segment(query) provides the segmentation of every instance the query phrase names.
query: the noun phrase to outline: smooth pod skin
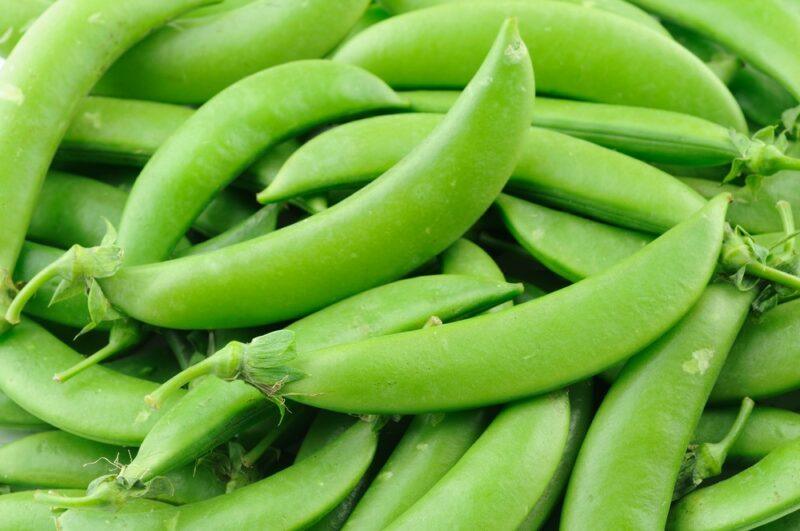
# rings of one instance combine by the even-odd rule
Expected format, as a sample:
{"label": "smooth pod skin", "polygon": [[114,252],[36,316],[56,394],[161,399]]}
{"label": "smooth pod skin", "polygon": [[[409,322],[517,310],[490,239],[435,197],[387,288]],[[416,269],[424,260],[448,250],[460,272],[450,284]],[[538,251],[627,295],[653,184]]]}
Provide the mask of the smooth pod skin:
{"label": "smooth pod skin", "polygon": [[377,443],[377,435],[371,423],[357,422],[339,437],[304,460],[269,477],[225,495],[201,502],[163,510],[131,515],[92,511],[70,510],[58,519],[63,531],[77,530],[81,531],[119,529],[185,530],[194,529],[249,529],[253,528],[274,530],[297,529],[309,526],[333,508],[356,484],[371,462]]}
{"label": "smooth pod skin", "polygon": [[582,445],[569,483],[560,525],[564,530],[605,529],[661,529],[665,523],[682,460],[715,380],[746,316],[755,293],[741,291],[731,284],[712,284],[686,316],[665,335],[627,363],[603,400]]}
{"label": "smooth pod skin", "polygon": [[[218,251],[157,264],[125,268],[102,284],[107,297],[132,317],[148,323],[178,328],[234,327],[280,321],[303,314],[412,271],[456,240],[485,211],[507,180],[518,158],[521,138],[529,120],[534,88],[530,59],[513,26],[506,25],[476,79],[440,126],[415,150],[375,182],[332,208],[271,234]],[[226,310],[230,304],[237,305],[236,316]]]}
{"label": "smooth pod skin", "polygon": [[[155,390],[158,384],[123,375],[101,366],[88,368],[66,385],[60,385],[52,381],[53,372],[73,365],[83,358],[35,323],[24,321],[0,337],[0,391],[29,412],[57,428],[91,440],[126,446],[138,446],[160,416],[160,412],[148,412],[140,398]],[[171,399],[161,411],[165,411],[174,404]]]}
{"label": "smooth pod skin", "polygon": [[125,252],[124,260],[129,266],[166,259],[193,221],[221,189],[232,181],[264,151],[279,141],[323,123],[376,110],[398,108],[403,104],[396,94],[380,80],[358,68],[315,60],[290,63],[259,72],[229,87],[202,107],[168,139],[145,166],[132,189],[119,226],[119,241]]}
{"label": "smooth pod skin", "polygon": [[800,98],[800,61],[796,53],[800,45],[800,11],[790,6],[794,0],[766,0],[755,3],[744,0],[633,0],[633,2],[665,19],[671,20],[706,36],[720,43],[748,62],[781,82],[796,98]]}
{"label": "smooth pod skin", "polygon": [[753,316],[744,327],[731,352],[728,360],[720,375],[711,397],[714,402],[729,402],[745,396],[756,398],[774,396],[800,388],[800,371],[795,363],[798,353],[797,335],[800,330],[800,300],[793,300],[779,305],[760,316]]}
{"label": "smooth pod skin", "polygon": [[[0,76],[0,186],[3,192],[0,202],[0,270],[13,271],[48,167],[82,97],[86,95],[108,66],[121,54],[150,31],[186,10],[206,4],[210,0],[127,0],[110,3],[105,0],[69,0],[55,3],[29,29],[4,64]],[[80,47],[62,45],[73,40],[75,35],[81,35]]]}
{"label": "smooth pod skin", "polygon": [[[285,386],[283,390],[293,399],[319,407],[345,412],[410,413],[461,409],[502,402],[558,388],[599,372],[641,350],[677,322],[699,298],[714,269],[720,251],[727,197],[722,194],[690,218],[639,252],[601,274],[509,310],[418,331],[396,334],[312,352],[301,351],[291,365],[308,376]],[[657,319],[642,316],[658,315]]]}
{"label": "smooth pod skin", "polygon": [[492,28],[507,16],[518,16],[523,39],[531,50],[539,92],[584,100],[670,110],[697,116],[746,132],[746,125],[741,111],[727,88],[701,61],[671,39],[639,24],[615,15],[562,2],[482,3],[448,4],[404,14],[374,25],[352,39],[336,53],[335,60],[358,65],[374,73],[397,89],[438,88],[462,88],[476,70],[493,35]]}
{"label": "smooth pod skin", "polygon": [[548,208],[502,193],[495,203],[508,230],[521,245],[535,258],[549,269],[567,280],[575,282],[605,270],[640,250],[654,239],[650,235],[600,223]]}
{"label": "smooth pod skin", "polygon": [[[692,115],[658,109],[547,98],[538,98],[534,108],[533,125],[557,131],[622,152],[645,161],[668,164],[696,166],[715,166],[729,163],[740,154],[732,142],[729,129],[716,123]],[[401,93],[411,104],[412,109],[419,112],[446,112],[457,96],[457,91],[411,91]]]}
{"label": "smooth pod skin", "polygon": [[[55,516],[48,505],[34,500],[34,491],[24,491],[0,495],[0,531],[51,531],[56,528],[55,523]],[[82,491],[76,490],[67,492],[64,495],[82,496]]]}
{"label": "smooth pod skin", "polygon": [[0,3],[0,29],[2,27],[3,41],[0,45],[0,55],[5,58],[10,52],[25,32],[33,23],[55,0],[2,0]]}
{"label": "smooth pod skin", "polygon": [[509,405],[502,410],[473,445],[446,475],[418,501],[391,523],[386,529],[512,529],[521,523],[545,490],[558,465],[567,441],[570,416],[568,394],[564,391]]}
{"label": "smooth pod skin", "polygon": [[[731,448],[728,454],[728,460],[747,463],[755,463],[777,448],[800,438],[800,414],[792,411],[776,408],[759,406],[754,409],[743,430]],[[693,442],[715,442],[721,440],[732,426],[737,413],[734,409],[724,408],[722,409],[706,409],[694,431]]]}
{"label": "smooth pod skin", "polygon": [[[671,176],[647,164],[609,149],[553,131],[531,127],[525,136],[521,155],[507,188],[559,207],[632,228],[650,232],[661,233],[687,218],[706,204],[701,195]],[[272,183],[259,197],[263,201],[275,201],[369,181],[394,164],[423,140],[442,118],[438,115],[420,113],[374,117],[343,125],[321,134],[300,148],[289,158]]]}
{"label": "smooth pod skin", "polygon": [[800,509],[800,441],[795,441],[773,451],[756,464],[733,476],[711,486],[694,491],[675,504],[670,511],[666,529],[679,531],[684,530],[689,531],[752,529]]}
{"label": "smooth pod skin", "polygon": [[100,81],[95,89],[96,94],[179,103],[199,104],[204,102],[230,85],[254,73],[272,66],[297,60],[323,57],[338,44],[366,9],[369,0],[308,0],[301,2],[294,0],[253,0],[234,8],[192,19],[183,18],[153,34],[118,60]]}
{"label": "smooth pod skin", "polygon": [[5,395],[0,392],[0,429],[23,430],[31,430],[36,431],[47,428],[47,424],[43,422],[20,407]]}
{"label": "smooth pod skin", "polygon": [[[94,478],[112,472],[115,468],[129,460],[129,449],[86,440],[61,431],[51,431],[30,435],[0,448],[0,482],[21,487],[69,489],[85,489]],[[191,503],[223,494],[225,490],[224,481],[220,480],[209,466],[200,464],[189,466],[160,477],[158,500],[178,504]]]}

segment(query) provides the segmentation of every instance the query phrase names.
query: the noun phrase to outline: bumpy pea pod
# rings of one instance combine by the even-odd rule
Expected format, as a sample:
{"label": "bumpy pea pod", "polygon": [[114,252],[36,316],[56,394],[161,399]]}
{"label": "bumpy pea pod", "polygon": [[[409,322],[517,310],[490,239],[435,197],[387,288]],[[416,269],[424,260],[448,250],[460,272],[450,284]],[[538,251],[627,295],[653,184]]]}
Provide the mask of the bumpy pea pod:
{"label": "bumpy pea pod", "polygon": [[308,527],[329,511],[354,487],[369,465],[375,452],[378,438],[371,423],[358,422],[329,444],[300,462],[269,477],[228,494],[197,503],[147,513],[129,514],[109,513],[105,511],[69,510],[58,519],[59,525],[64,531],[79,530],[83,531],[117,529],[189,530],[200,527],[212,529],[253,528],[273,530],[297,529]]}
{"label": "bumpy pea pod", "polygon": [[670,511],[666,529],[699,531],[729,529],[751,529],[767,523],[800,509],[800,440],[778,448],[754,465],[735,475],[714,485],[696,491],[682,498]]}
{"label": "bumpy pea pod", "polygon": [[756,3],[745,0],[632,0],[637,4],[665,19],[671,20],[719,42],[748,62],[781,82],[796,98],[800,98],[800,62],[796,52],[800,45],[800,11],[792,8],[782,0],[766,0]]}
{"label": "bumpy pea pod", "polygon": [[486,430],[450,471],[413,505],[390,524],[387,529],[463,529],[468,527],[513,529],[523,521],[545,490],[557,468],[568,438],[570,414],[567,392],[560,392],[506,406],[489,425]]}
{"label": "bumpy pea pod", "polygon": [[[764,175],[770,175],[782,169],[798,169],[799,160],[786,154],[787,146],[783,137],[775,135],[774,129],[770,128],[760,132],[751,138],[716,123],[694,116],[666,110],[556,99],[539,98],[534,109],[533,122],[535,126],[554,130],[610,148],[649,162],[683,166],[715,166],[732,164],[727,178],[736,177],[742,172]],[[413,110],[421,112],[447,112],[458,92],[441,91],[413,91],[401,93],[410,101]]]}
{"label": "bumpy pea pod", "polygon": [[[675,324],[697,300],[711,276],[719,255],[728,198],[724,194],[712,200],[706,207],[634,255],[605,272],[548,295],[504,311],[425,329],[365,340],[311,352],[299,350],[296,359],[243,359],[229,368],[227,376],[247,379],[275,394],[318,407],[339,411],[367,413],[412,413],[461,409],[502,402],[558,388],[593,375],[641,350]],[[248,370],[249,366],[278,369],[270,374]],[[221,357],[219,365],[230,361],[228,357]],[[641,318],[652,313],[659,318]],[[594,318],[603,314],[602,324]]]}
{"label": "bumpy pea pod", "polygon": [[[28,436],[0,448],[0,482],[14,486],[65,489],[85,489],[97,477],[110,472],[127,459],[128,451],[124,448],[91,441],[60,431],[49,431]],[[180,504],[195,502],[222,494],[225,490],[225,483],[219,479],[211,469],[201,464],[184,468],[160,477],[157,487],[150,497],[166,502]]]}
{"label": "bumpy pea pod", "polygon": [[[395,88],[459,88],[464,86],[477,69],[486,47],[493,37],[491,28],[508,16],[518,16],[523,39],[533,52],[536,64],[537,84],[540,92],[585,100],[671,110],[701,117],[744,132],[746,125],[741,111],[725,85],[696,57],[668,37],[619,16],[562,2],[500,2],[491,4],[480,2],[442,5],[397,16],[375,25],[356,36],[337,52],[334,59],[361,66],[375,73]],[[615,75],[607,75],[610,67]]]}
{"label": "bumpy pea pod", "polygon": [[[514,24],[505,24],[481,71],[448,116],[423,144],[371,185],[329,209],[292,226],[227,249],[157,264],[123,268],[102,284],[109,299],[129,315],[144,322],[177,328],[230,327],[284,320],[330,304],[349,295],[407,274],[447,247],[478,219],[506,182],[518,158],[522,136],[530,117],[534,87],[530,59]],[[230,303],[238,307],[234,315],[226,310]],[[369,219],[369,229],[364,231],[363,220]],[[309,69],[302,68],[304,79]]]}
{"label": "bumpy pea pod", "polygon": [[[800,414],[787,410],[769,407],[756,407],[747,421],[742,432],[729,451],[729,460],[753,464],[777,448],[800,438]],[[707,442],[721,439],[730,429],[737,416],[737,410],[726,408],[724,409],[707,409],[703,414],[695,430],[693,438],[694,442]]]}
{"label": "bumpy pea pod", "polygon": [[[155,389],[157,384],[120,374],[103,367],[92,367],[77,376],[70,386],[53,385],[52,373],[60,367],[69,367],[83,358],[39,326],[31,322],[24,322],[0,336],[0,391],[33,415],[58,428],[85,438],[118,445],[133,446],[139,445],[161,414],[145,414],[146,410],[141,404],[141,397]],[[165,411],[172,405],[171,401],[163,407]]]}
{"label": "bumpy pea pod", "polygon": [[[0,162],[0,188],[3,192],[0,202],[0,225],[3,229],[0,239],[0,268],[7,276],[13,271],[45,174],[81,98],[86,95],[105,70],[116,58],[153,28],[161,25],[182,12],[209,2],[209,0],[180,0],[166,3],[159,0],[129,0],[110,3],[103,0],[73,0],[54,4],[29,29],[3,66],[0,76],[0,123],[0,152],[4,154]],[[80,50],[64,45],[77,34],[81,35]]]}
{"label": "bumpy pea pod", "polygon": [[610,529],[653,529],[663,527],[685,452],[712,387],[756,294],[754,289],[744,293],[731,284],[712,284],[685,317],[664,336],[628,362],[606,396],[593,420],[581,449],[568,487],[561,524],[564,530],[593,528]]}
{"label": "bumpy pea pod", "polygon": [[[507,187],[560,207],[633,228],[660,233],[687,218],[705,204],[701,196],[673,177],[645,163],[589,142],[544,129],[530,128],[524,136],[522,153]],[[261,201],[277,201],[343,186],[350,186],[371,180],[401,159],[424,139],[442,120],[441,115],[425,114],[408,114],[375,117],[343,125],[319,135],[297,150],[287,161],[269,187],[258,196]]]}
{"label": "bumpy pea pod", "polygon": [[[597,9],[618,15],[643,25],[665,35],[670,35],[654,17],[637,7],[623,0],[601,0],[587,3],[583,0],[559,0],[585,7]],[[393,14],[401,14],[406,12],[429,7],[445,3],[458,3],[475,2],[480,0],[381,0],[381,4]],[[495,0],[482,0],[488,3]],[[533,3],[538,0],[528,0]]]}

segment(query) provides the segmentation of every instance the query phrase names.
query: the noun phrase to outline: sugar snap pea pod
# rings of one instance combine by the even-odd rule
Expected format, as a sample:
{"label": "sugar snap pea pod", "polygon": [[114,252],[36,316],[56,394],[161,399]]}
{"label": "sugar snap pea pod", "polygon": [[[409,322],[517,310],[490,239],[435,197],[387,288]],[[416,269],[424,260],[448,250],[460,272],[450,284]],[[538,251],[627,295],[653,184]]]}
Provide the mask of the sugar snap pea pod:
{"label": "sugar snap pea pod", "polygon": [[[141,321],[178,328],[227,327],[278,321],[302,314],[411,271],[448,246],[482,214],[508,178],[518,156],[522,135],[528,122],[534,87],[529,57],[513,25],[506,25],[469,90],[435,131],[419,147],[370,186],[329,209],[292,226],[221,251],[161,263],[121,269],[115,277],[104,279],[103,290],[122,310]],[[237,310],[234,315],[224,308],[235,298]],[[369,216],[370,230],[365,231],[361,222]],[[230,275],[219,269],[222,263],[228,264]],[[197,280],[202,279],[203,289],[197,290]]]}
{"label": "sugar snap pea pod", "polygon": [[795,362],[797,355],[797,335],[800,324],[800,300],[793,300],[779,305],[760,316],[751,317],[739,336],[719,377],[711,397],[715,401],[732,401],[744,396],[759,397],[769,397],[800,388],[800,373]]}
{"label": "sugar snap pea pod", "polygon": [[800,61],[797,57],[796,51],[800,45],[800,13],[782,0],[767,0],[756,3],[740,0],[634,0],[632,2],[664,18],[691,29],[720,43],[754,66],[778,80],[796,98],[800,98]]}
{"label": "sugar snap pea pod", "polygon": [[[671,165],[714,166],[734,163],[728,176],[736,176],[741,171],[769,176],[778,170],[797,168],[798,160],[786,154],[783,146],[766,131],[750,139],[723,126],[698,117],[666,110],[547,98],[537,98],[532,121],[535,126],[554,130],[608,147],[646,161]],[[422,90],[401,93],[410,101],[413,110],[420,112],[447,112],[458,93],[453,91],[426,91]]]}
{"label": "sugar snap pea pod", "polygon": [[[369,28],[344,45],[334,56],[336,60],[358,65],[377,74],[395,88],[462,88],[475,71],[492,36],[488,29],[507,16],[518,16],[523,39],[533,52],[539,92],[585,100],[671,110],[697,116],[746,132],[744,116],[727,88],[701,61],[670,38],[618,16],[561,2],[447,4],[394,17]],[[613,65],[614,76],[608,76],[609,65]]]}
{"label": "sugar snap pea pod", "polygon": [[[154,389],[156,384],[120,374],[102,367],[90,367],[68,386],[53,384],[52,373],[56,369],[74,364],[83,358],[33,322],[24,322],[0,337],[0,390],[20,406],[49,424],[76,435],[101,442],[123,445],[138,445],[161,414],[141,415],[146,409],[141,405],[141,397]],[[172,400],[164,409],[172,405]]]}
{"label": "sugar snap pea pod", "polygon": [[797,106],[797,100],[779,83],[767,75],[749,65],[744,65],[735,74],[729,86],[748,119],[762,126],[780,123],[784,110]]}
{"label": "sugar snap pea pod", "polygon": [[[0,480],[5,484],[23,487],[70,489],[84,489],[98,476],[108,473],[127,460],[129,451],[124,448],[91,441],[60,431],[50,431],[30,435],[0,448]],[[191,503],[222,494],[226,487],[210,467],[201,464],[183,468],[160,478],[160,492],[153,498],[172,503]]]}
{"label": "sugar snap pea pod", "polygon": [[0,28],[2,28],[2,36],[0,44],[0,55],[6,57],[10,52],[25,32],[33,23],[55,0],[2,0],[0,3]]}
{"label": "sugar snap pea pod", "polygon": [[565,530],[594,528],[611,529],[656,529],[664,526],[683,457],[712,387],[755,296],[754,290],[743,292],[731,284],[712,284],[685,317],[664,336],[628,362],[602,402],[579,453],[567,492],[561,524]]}
{"label": "sugar snap pea pod", "polygon": [[[255,349],[240,357],[237,352],[220,352],[211,364],[218,375],[246,379],[275,395],[289,396],[294,400],[333,411],[381,413],[411,413],[461,409],[505,401],[550,390],[597,373],[639,351],[675,324],[698,299],[713,271],[720,249],[728,198],[724,194],[712,200],[706,207],[631,257],[600,274],[563,289],[505,311],[435,327],[356,342],[311,352],[300,350],[295,358],[260,356]],[[282,367],[269,375],[247,369],[256,366]],[[654,307],[659,307],[659,319],[641,319]],[[602,327],[590,316],[605,315]]]}
{"label": "sugar snap pea pod", "polygon": [[715,529],[751,529],[770,522],[797,510],[800,506],[800,439],[778,448],[754,465],[735,475],[711,486],[692,492],[674,505],[670,511],[666,529],[699,531]]}
{"label": "sugar snap pea pod", "polygon": [[193,20],[179,20],[157,32],[120,58],[94,88],[97,94],[180,103],[202,103],[230,85],[249,75],[269,67],[301,59],[323,57],[343,38],[368,6],[368,0],[341,0],[333,3],[326,0],[309,0],[301,3],[291,0],[254,0],[237,8]]}
{"label": "sugar snap pea pod", "polygon": [[[776,408],[759,406],[755,408],[738,438],[731,448],[729,454],[729,460],[738,462],[755,463],[772,451],[781,446],[800,438],[800,414],[792,411]],[[738,414],[735,409],[723,408],[721,409],[707,409],[703,414],[695,430],[693,438],[695,442],[705,442],[719,440],[728,432]]]}
{"label": "sugar snap pea pod", "polygon": [[4,394],[0,393],[0,429],[40,430],[47,427],[47,424],[23,409],[10,399]]}
{"label": "sugar snap pea pod", "polygon": [[[202,107],[168,139],[145,167],[133,187],[120,224],[120,242],[125,251],[125,263],[133,265],[161,260],[168,257],[178,240],[217,192],[232,180],[264,151],[278,141],[322,123],[361,113],[401,107],[401,100],[380,80],[357,68],[324,61],[300,61],[268,69],[249,77],[228,88]],[[216,145],[214,150],[208,151],[208,145]],[[279,108],[273,104],[280,100]]]}
{"label": "sugar snap pea pod", "polygon": [[570,415],[567,393],[563,391],[507,406],[491,423],[475,443],[445,476],[418,501],[391,523],[387,529],[461,529],[485,527],[512,529],[521,523],[545,490],[557,467],[567,441]]}
{"label": "sugar snap pea pod", "polygon": [[[669,35],[665,28],[651,15],[639,8],[623,0],[605,0],[593,1],[588,3],[582,0],[559,0],[568,3],[577,4],[584,7],[597,9],[618,15],[640,24],[665,35]],[[446,3],[457,3],[476,2],[480,0],[381,0],[381,4],[393,14],[401,14],[406,12],[429,7]],[[534,3],[540,0],[527,0]],[[488,2],[494,0],[482,0]]]}
{"label": "sugar snap pea pod", "polygon": [[[52,531],[55,527],[55,516],[48,505],[34,500],[34,491],[23,491],[8,494],[0,495],[0,531]],[[64,494],[80,495],[83,491],[75,490]]]}
{"label": "sugar snap pea pod", "polygon": [[[687,186],[662,171],[635,159],[577,138],[573,138],[554,131],[532,128],[525,134],[522,153],[507,187],[561,207],[614,223],[652,232],[662,232],[688,217],[705,204],[703,198]],[[317,136],[293,154],[267,189],[258,196],[261,201],[278,201],[293,197],[365,182],[389,168],[422,141],[428,132],[441,122],[441,115],[421,114],[409,114],[374,117],[343,125]]]}
{"label": "sugar snap pea pod", "polygon": [[358,422],[323,448],[296,464],[269,477],[228,494],[197,503],[146,514],[110,514],[106,512],[71,510],[59,518],[60,529],[88,531],[95,529],[169,529],[178,530],[204,528],[214,529],[253,528],[276,530],[305,528],[314,523],[331,509],[354,487],[371,462],[377,443],[377,436],[371,423]]}
{"label": "sugar snap pea pod", "polygon": [[[151,30],[186,10],[203,5],[210,0],[178,0],[173,2],[132,0],[109,3],[103,0],[73,0],[54,4],[34,23],[14,49],[0,72],[0,91],[2,98],[0,109],[0,150],[3,154],[0,164],[0,188],[3,192],[0,202],[0,224],[3,228],[0,244],[0,267],[8,275],[14,268],[45,174],[80,99],[85,96],[111,62]],[[65,46],[76,34],[81,36],[79,54],[73,46]]]}
{"label": "sugar snap pea pod", "polygon": [[280,206],[272,204],[264,206],[251,216],[229,230],[198,244],[183,249],[176,250],[175,256],[179,257],[200,254],[213,251],[272,232],[276,227]]}

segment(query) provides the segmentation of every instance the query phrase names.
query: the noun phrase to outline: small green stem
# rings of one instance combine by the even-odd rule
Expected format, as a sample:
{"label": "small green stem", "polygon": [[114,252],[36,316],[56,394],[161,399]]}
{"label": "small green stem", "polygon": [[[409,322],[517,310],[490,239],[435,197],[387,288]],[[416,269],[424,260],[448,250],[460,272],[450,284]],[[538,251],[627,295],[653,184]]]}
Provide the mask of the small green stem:
{"label": "small green stem", "polygon": [[754,401],[747,396],[743,400],[738,414],[732,426],[724,438],[716,443],[708,443],[704,445],[707,457],[712,460],[715,475],[719,474],[730,450],[740,436],[752,412],[754,405]]}
{"label": "small green stem", "polygon": [[216,359],[207,358],[196,364],[188,367],[174,376],[159,387],[152,393],[146,396],[144,400],[147,405],[154,409],[159,409],[167,397],[168,397],[184,386],[196,379],[214,372]]}
{"label": "small green stem", "polygon": [[82,508],[106,505],[109,501],[107,496],[95,494],[88,494],[84,496],[74,497],[61,495],[54,491],[46,491],[48,492],[37,491],[34,496],[36,500],[54,507],[63,508]]}
{"label": "small green stem", "polygon": [[42,287],[50,280],[54,278],[59,274],[59,269],[63,266],[63,256],[47,266],[34,276],[17,294],[11,302],[5,314],[5,320],[11,324],[19,324],[21,314],[26,304],[38,291]]}
{"label": "small green stem", "polygon": [[57,373],[53,376],[53,380],[61,383],[65,382],[85,369],[95,365],[127,348],[127,345],[121,345],[109,343],[91,355],[64,371]]}
{"label": "small green stem", "polygon": [[749,262],[745,267],[747,273],[753,276],[766,280],[800,291],[800,277],[785,272],[758,262]]}
{"label": "small green stem", "polygon": [[800,159],[783,154],[779,155],[775,155],[773,161],[774,167],[776,171],[783,170],[800,170]]}
{"label": "small green stem", "polygon": [[775,204],[780,216],[784,233],[788,239],[784,244],[784,252],[788,254],[790,257],[794,254],[796,247],[796,237],[791,237],[796,231],[795,223],[791,205],[786,200],[780,200]]}

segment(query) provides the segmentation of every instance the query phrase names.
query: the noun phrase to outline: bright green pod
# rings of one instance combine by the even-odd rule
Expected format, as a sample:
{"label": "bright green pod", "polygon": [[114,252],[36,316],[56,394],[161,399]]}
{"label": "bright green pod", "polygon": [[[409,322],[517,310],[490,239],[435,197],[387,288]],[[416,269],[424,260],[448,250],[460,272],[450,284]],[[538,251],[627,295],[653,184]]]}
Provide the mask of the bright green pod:
{"label": "bright green pod", "polygon": [[[25,491],[0,495],[0,531],[52,531],[55,527],[55,516],[48,505],[34,500],[34,491]],[[64,493],[68,495],[81,495],[82,491],[77,490]]]}
{"label": "bright green pod", "polygon": [[634,0],[632,2],[664,18],[691,29],[720,43],[748,62],[782,83],[796,98],[800,98],[800,61],[796,52],[800,45],[800,11],[790,6],[795,0],[765,0],[755,3],[748,0]]}
{"label": "bright green pod", "polygon": [[[271,234],[215,252],[165,262],[121,269],[115,276],[101,281],[108,298],[129,315],[143,322],[175,328],[236,327],[285,320],[328,305],[347,296],[408,274],[447,247],[481,216],[507,180],[518,157],[523,133],[529,120],[534,88],[530,59],[513,25],[506,24],[476,79],[440,126],[413,152],[367,188],[323,212]],[[227,310],[231,303],[238,307],[234,315]],[[364,230],[363,220],[369,219],[369,230]],[[300,70],[307,76],[308,63]],[[182,189],[178,195],[193,193]],[[324,67],[337,70],[332,64]]]}
{"label": "bright green pod", "polygon": [[[755,408],[747,421],[743,430],[731,448],[728,455],[729,460],[741,463],[755,463],[777,448],[800,438],[800,414],[792,411],[776,408],[759,406]],[[707,409],[703,414],[694,432],[693,442],[701,443],[721,440],[730,429],[738,413],[735,408],[725,408],[721,409]]]}
{"label": "bright green pod", "polygon": [[570,413],[567,393],[562,391],[506,406],[465,454],[425,495],[390,524],[386,529],[464,529],[468,528],[513,529],[522,523],[546,488],[557,468],[568,438]]}
{"label": "bright green pod", "polygon": [[660,529],[664,526],[685,452],[715,381],[746,317],[755,294],[754,290],[744,292],[730,284],[712,284],[685,317],[665,335],[627,363],[604,398],[581,447],[569,484],[562,514],[561,526],[563,530],[608,529]]}
{"label": "bright green pod", "polygon": [[27,430],[32,430],[37,431],[47,427],[47,424],[43,422],[20,407],[4,394],[0,393],[0,429]]}
{"label": "bright green pod", "polygon": [[[706,203],[698,193],[669,175],[647,164],[612,150],[553,131],[531,127],[524,137],[522,153],[507,188],[535,197],[541,201],[617,224],[656,233],[662,232],[687,218]],[[258,196],[261,201],[277,201],[337,188],[358,185],[371,180],[400,160],[424,139],[442,120],[441,115],[423,114],[407,114],[374,117],[346,124],[319,135],[297,150],[287,161],[269,187]]]}
{"label": "bright green pod", "polygon": [[59,528],[65,531],[78,530],[82,531],[119,529],[184,530],[203,528],[213,529],[256,528],[266,530],[300,529],[311,525],[336,505],[356,484],[371,462],[377,443],[377,436],[372,423],[357,422],[339,437],[307,458],[267,478],[241,488],[229,494],[192,504],[147,513],[125,514],[76,509],[68,511],[58,518]]}
{"label": "bright green pod", "polygon": [[369,28],[351,40],[336,53],[335,60],[358,65],[374,73],[397,89],[438,88],[459,88],[464,86],[476,70],[493,35],[493,27],[506,17],[515,16],[519,18],[523,39],[531,50],[540,92],[584,100],[670,110],[698,116],[740,131],[747,130],[741,110],[724,84],[695,56],[668,37],[619,16],[562,2],[500,2],[491,4],[481,3],[447,4],[394,17]]}
{"label": "bright green pod", "polygon": [[3,36],[0,46],[0,56],[7,57],[13,48],[27,30],[33,23],[55,0],[0,0],[0,26]]}
{"label": "bright green pod", "polygon": [[[721,247],[727,197],[721,194],[700,211],[640,251],[606,271],[564,289],[504,311],[431,328],[376,338],[312,352],[301,351],[289,365],[306,376],[282,387],[281,392],[300,402],[336,411],[374,413],[411,413],[460,409],[503,402],[557,388],[593,375],[635,354],[676,324],[699,298],[713,272]],[[596,315],[604,315],[602,322],[597,321]]]}

